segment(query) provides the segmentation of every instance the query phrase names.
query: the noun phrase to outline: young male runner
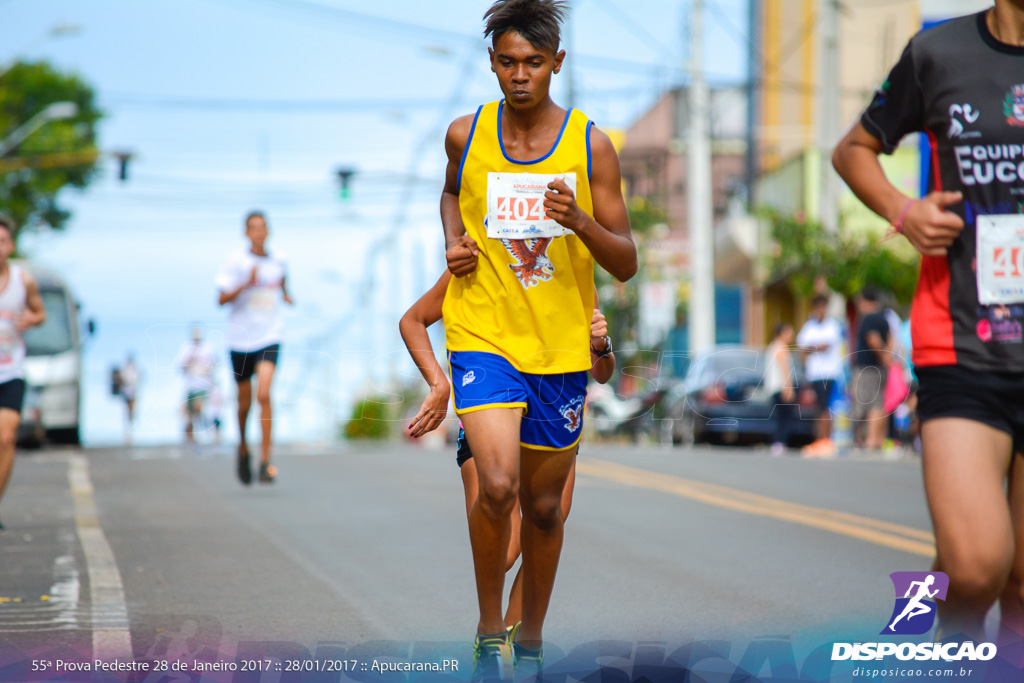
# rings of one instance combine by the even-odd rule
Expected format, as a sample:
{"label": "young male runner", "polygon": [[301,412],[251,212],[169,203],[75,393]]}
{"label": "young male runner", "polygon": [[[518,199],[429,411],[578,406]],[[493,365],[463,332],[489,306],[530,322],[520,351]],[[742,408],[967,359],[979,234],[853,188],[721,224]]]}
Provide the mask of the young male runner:
{"label": "young male runner", "polygon": [[[24,369],[25,348],[23,338],[24,330],[45,323],[46,314],[37,283],[30,273],[8,260],[15,250],[14,236],[15,224],[11,218],[0,213],[0,498],[2,498],[13,469],[17,436],[25,390]],[[0,531],[4,528],[0,522]]]}
{"label": "young male runner", "polygon": [[[1024,329],[1020,261],[1024,248],[1024,25],[1024,1],[996,0],[993,9],[945,23],[916,35],[861,118],[836,149],[833,159],[837,171],[867,206],[886,219],[922,254],[921,273],[911,313],[914,367],[920,383],[918,410],[922,426],[923,463],[926,492],[936,534],[937,557],[934,568],[950,575],[949,595],[940,605],[943,634],[980,639],[985,615],[1010,578],[1018,586],[1017,607],[1024,567],[1024,473],[1018,454],[1024,446]],[[904,135],[918,130],[927,133],[932,147],[931,192],[921,199],[909,199],[888,181],[877,159],[880,153],[891,153]],[[1009,505],[1004,484],[1015,458],[1018,466],[1012,468]],[[1024,634],[1018,609],[1016,631]]]}
{"label": "young male runner", "polygon": [[252,376],[258,375],[257,400],[260,405],[260,419],[262,430],[262,447],[259,479],[260,483],[273,483],[278,469],[270,463],[272,428],[271,387],[278,359],[284,324],[279,300],[294,304],[286,285],[287,267],[282,254],[270,254],[265,247],[269,232],[264,214],[255,210],[245,217],[245,233],[250,242],[250,249],[235,252],[216,279],[220,305],[230,304],[230,324],[227,337],[238,393],[238,416],[240,439],[237,460],[237,473],[243,484],[250,485],[252,477],[249,452],[246,442],[246,427],[252,400]]}
{"label": "young male runner", "polygon": [[[536,670],[541,666],[542,625],[548,606],[562,544],[561,498],[580,434],[589,359],[594,260],[619,280],[628,280],[637,270],[637,257],[621,192],[618,159],[610,140],[579,111],[561,109],[549,96],[551,76],[560,69],[566,53],[558,48],[565,3],[557,0],[498,0],[485,12],[485,36],[491,36],[490,60],[504,97],[452,122],[444,142],[449,159],[441,205],[449,269],[454,275],[443,306],[456,413],[461,416],[476,463],[481,492],[469,515],[480,614],[475,651],[477,676],[507,677],[510,647],[502,618],[501,604],[506,554],[511,533],[510,514],[518,499],[522,508],[523,588],[523,621],[515,647],[516,658]],[[497,231],[503,207],[506,220],[512,212],[518,220],[517,238],[489,239],[486,222]],[[569,230],[563,237],[548,233],[530,240],[525,223],[545,221]]]}
{"label": "young male runner", "polygon": [[[443,302],[452,274],[446,270],[437,283],[404,314],[399,324],[401,335],[410,354],[431,389],[408,427],[410,437],[417,438],[437,428],[446,417],[451,388],[443,370],[436,360],[427,328],[442,318]],[[605,316],[600,312],[596,291],[591,330],[591,377],[601,384],[608,382],[614,372],[615,362]],[[456,461],[459,467],[463,483],[468,516],[479,495],[479,484],[476,465],[464,432],[460,427]],[[522,584],[520,570],[514,578],[504,619],[504,623],[511,636],[515,635],[522,618]],[[520,533],[521,518],[518,504],[513,508],[511,520],[512,526],[505,567],[506,573],[513,567],[521,552]],[[567,518],[571,507],[575,478],[575,459],[561,497],[563,523]]]}
{"label": "young male runner", "polygon": [[205,402],[210,395],[216,382],[217,362],[214,352],[210,345],[203,342],[202,331],[198,326],[191,331],[192,338],[182,345],[175,362],[176,367],[183,373],[185,381],[185,401],[183,415],[185,422],[186,443],[191,447],[196,447],[195,432],[196,422],[201,422]]}

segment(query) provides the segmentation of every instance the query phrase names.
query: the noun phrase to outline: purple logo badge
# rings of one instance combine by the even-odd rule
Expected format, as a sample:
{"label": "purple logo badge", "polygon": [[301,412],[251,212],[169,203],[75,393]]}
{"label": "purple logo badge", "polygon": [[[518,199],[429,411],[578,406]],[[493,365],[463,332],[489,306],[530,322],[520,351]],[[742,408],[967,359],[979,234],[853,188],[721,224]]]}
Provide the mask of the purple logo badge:
{"label": "purple logo badge", "polygon": [[895,591],[895,605],[887,626],[879,634],[884,635],[920,635],[929,631],[933,626],[937,609],[936,600],[945,600],[949,584],[948,576],[941,572],[895,572],[890,575]]}

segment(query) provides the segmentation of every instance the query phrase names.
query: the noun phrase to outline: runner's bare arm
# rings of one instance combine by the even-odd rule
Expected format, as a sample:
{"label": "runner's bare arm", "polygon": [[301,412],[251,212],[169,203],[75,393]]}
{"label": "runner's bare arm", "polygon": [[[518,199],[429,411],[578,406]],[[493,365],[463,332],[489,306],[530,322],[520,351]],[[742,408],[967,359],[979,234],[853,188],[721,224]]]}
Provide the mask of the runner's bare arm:
{"label": "runner's bare arm", "polygon": [[549,184],[549,190],[545,195],[545,208],[549,217],[577,234],[588,248],[598,264],[620,281],[627,282],[638,270],[637,250],[631,236],[628,214],[622,194],[620,168],[617,154],[608,135],[592,126],[589,132],[592,158],[590,186],[593,200],[594,214],[593,219],[580,209],[571,190],[563,181],[557,180]]}
{"label": "runner's bare arm", "polygon": [[430,387],[428,394],[409,426],[410,436],[419,437],[437,428],[446,417],[450,391],[450,386],[443,370],[437,361],[427,331],[429,326],[441,319],[443,300],[452,275],[447,270],[432,288],[425,294],[404,314],[399,323],[400,333],[407,348],[421,374]]}
{"label": "runner's bare arm", "polygon": [[445,137],[445,148],[448,160],[440,206],[441,217],[445,238],[446,258],[449,271],[459,278],[475,270],[479,252],[475,241],[466,234],[459,204],[459,191],[458,174],[464,151],[468,143],[472,126],[473,116],[467,115],[456,119],[450,126]]}
{"label": "runner's bare arm", "polygon": [[597,291],[595,286],[594,297],[594,311],[591,330],[591,354],[592,366],[590,373],[594,380],[601,384],[607,383],[614,372],[616,362],[614,354],[599,358],[595,350],[604,352],[607,348],[608,325],[605,317],[599,308],[599,300]]}
{"label": "runner's bare arm", "polygon": [[281,283],[281,288],[284,301],[290,305],[294,305],[294,300],[288,291],[286,277],[283,277]]}
{"label": "runner's bare arm", "polygon": [[924,256],[943,256],[964,228],[962,218],[944,209],[963,200],[961,192],[933,192],[908,206],[911,200],[892,184],[885,175],[878,157],[883,150],[882,143],[858,122],[839,143],[832,157],[834,167],[858,198],[874,212],[892,224],[907,210],[902,225],[902,232],[916,249]]}
{"label": "runner's bare arm", "polygon": [[228,291],[220,291],[219,296],[219,304],[222,305],[229,303],[235,299],[247,288],[256,284],[258,279],[258,268],[254,267],[251,272],[250,279],[234,290]]}
{"label": "runner's bare arm", "polygon": [[790,358],[788,348],[781,346],[777,349],[775,360],[784,379],[784,384],[781,390],[781,395],[783,400],[788,402],[794,400],[794,391],[792,374],[790,364]]}
{"label": "runner's bare arm", "polygon": [[38,284],[33,276],[25,270],[22,270],[23,283],[26,290],[26,309],[21,315],[15,323],[16,329],[23,331],[31,327],[41,325],[46,319],[46,314],[44,304],[39,289]]}

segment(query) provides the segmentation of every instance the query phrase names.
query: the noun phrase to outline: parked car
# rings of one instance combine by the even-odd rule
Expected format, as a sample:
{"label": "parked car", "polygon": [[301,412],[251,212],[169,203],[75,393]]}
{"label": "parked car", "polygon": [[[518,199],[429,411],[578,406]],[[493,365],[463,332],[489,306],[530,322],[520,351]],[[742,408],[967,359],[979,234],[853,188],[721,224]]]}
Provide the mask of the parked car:
{"label": "parked car", "polygon": [[79,327],[78,306],[69,287],[57,274],[35,265],[24,264],[36,278],[47,314],[46,322],[25,332],[26,357],[25,362],[26,392],[18,435],[19,441],[25,443],[41,443],[44,439],[52,442],[78,444],[80,434],[81,361],[82,339]]}
{"label": "parked car", "polygon": [[[687,445],[707,440],[728,443],[770,441],[774,432],[773,405],[763,385],[765,373],[765,354],[763,350],[743,345],[719,345],[696,356],[682,382],[673,387],[669,395],[666,431],[675,445]],[[798,386],[799,419],[794,422],[790,437],[790,445],[800,445],[814,441],[816,419],[819,413],[813,390],[805,380],[798,355],[793,354],[793,364]]]}

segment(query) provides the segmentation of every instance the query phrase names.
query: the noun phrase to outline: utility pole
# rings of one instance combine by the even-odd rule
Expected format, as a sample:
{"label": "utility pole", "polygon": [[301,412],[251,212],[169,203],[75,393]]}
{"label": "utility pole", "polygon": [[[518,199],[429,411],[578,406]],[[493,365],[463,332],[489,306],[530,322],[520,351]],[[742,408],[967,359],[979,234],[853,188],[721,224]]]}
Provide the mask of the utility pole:
{"label": "utility pole", "polygon": [[757,82],[760,74],[758,57],[760,44],[759,14],[758,7],[759,0],[748,0],[748,38],[746,98],[747,96],[745,168],[746,204],[748,212],[753,212],[756,204],[755,188],[758,167],[756,130],[757,126],[758,100]]}
{"label": "utility pole", "polygon": [[819,202],[819,218],[826,232],[837,233],[839,228],[839,179],[831,164],[831,153],[840,136],[839,123],[839,73],[838,34],[839,0],[818,0],[819,54],[817,80],[818,107],[817,116],[817,144],[822,166]]}
{"label": "utility pole", "polygon": [[687,179],[687,216],[689,240],[689,261],[691,277],[689,308],[689,348],[692,355],[711,348],[715,342],[714,255],[712,223],[711,152],[708,132],[709,114],[709,95],[703,72],[703,0],[694,0],[690,25],[690,68],[688,142],[684,169]]}

